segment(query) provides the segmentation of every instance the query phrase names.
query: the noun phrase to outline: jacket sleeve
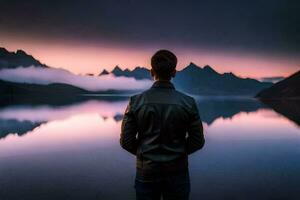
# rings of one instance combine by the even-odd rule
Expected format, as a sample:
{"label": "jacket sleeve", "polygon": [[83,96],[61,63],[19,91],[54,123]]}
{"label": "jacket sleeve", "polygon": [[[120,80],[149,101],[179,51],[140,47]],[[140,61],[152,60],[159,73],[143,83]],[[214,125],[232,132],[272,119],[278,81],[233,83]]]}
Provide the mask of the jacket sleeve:
{"label": "jacket sleeve", "polygon": [[137,125],[132,108],[132,98],[130,98],[130,100],[125,112],[121,127],[120,144],[122,148],[135,155],[136,155],[137,147],[137,137],[136,139],[137,131]]}
{"label": "jacket sleeve", "polygon": [[203,131],[203,128],[201,120],[197,106],[195,100],[193,100],[192,110],[189,123],[187,133],[188,131],[187,144],[187,153],[190,154],[191,154],[200,149],[204,146],[205,142]]}

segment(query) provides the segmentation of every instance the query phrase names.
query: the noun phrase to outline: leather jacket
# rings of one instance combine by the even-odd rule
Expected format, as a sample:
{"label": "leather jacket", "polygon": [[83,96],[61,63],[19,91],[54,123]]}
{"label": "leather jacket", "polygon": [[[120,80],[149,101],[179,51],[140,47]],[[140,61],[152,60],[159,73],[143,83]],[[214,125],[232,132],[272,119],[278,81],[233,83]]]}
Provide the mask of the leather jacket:
{"label": "leather jacket", "polygon": [[167,81],[156,81],[151,88],[140,94],[132,96],[126,109],[122,123],[121,130],[120,143],[123,148],[137,157],[137,170],[145,172],[165,171],[168,172],[181,170],[188,168],[188,155],[202,148],[205,142],[204,138],[202,125],[195,100],[191,97],[176,90],[171,82]]}

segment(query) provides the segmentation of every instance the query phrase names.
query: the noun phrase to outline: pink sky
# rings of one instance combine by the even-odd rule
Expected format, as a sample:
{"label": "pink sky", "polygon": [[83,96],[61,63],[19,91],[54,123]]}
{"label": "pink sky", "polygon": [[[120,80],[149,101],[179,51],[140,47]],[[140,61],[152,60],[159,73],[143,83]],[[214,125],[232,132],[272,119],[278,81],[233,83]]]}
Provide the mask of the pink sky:
{"label": "pink sky", "polygon": [[122,45],[99,43],[95,44],[65,41],[46,41],[35,39],[36,40],[25,38],[26,39],[8,37],[4,38],[1,35],[2,39],[0,46],[7,48],[10,51],[15,51],[21,49],[32,55],[43,63],[53,67],[60,67],[71,71],[77,74],[84,74],[88,73],[99,74],[104,68],[110,70],[117,65],[124,69],[127,68],[131,69],[137,66],[141,66],[150,67],[150,58],[155,51],[161,48],[166,48],[172,50],[177,56],[179,61],[178,66],[178,71],[192,62],[200,66],[208,64],[221,73],[228,72],[232,72],[239,76],[257,78],[275,76],[287,76],[300,69],[300,58],[288,58],[276,56],[264,55],[245,54],[237,52],[220,51],[203,49],[203,50],[180,47],[160,46],[162,47],[150,47],[138,46],[134,48]]}

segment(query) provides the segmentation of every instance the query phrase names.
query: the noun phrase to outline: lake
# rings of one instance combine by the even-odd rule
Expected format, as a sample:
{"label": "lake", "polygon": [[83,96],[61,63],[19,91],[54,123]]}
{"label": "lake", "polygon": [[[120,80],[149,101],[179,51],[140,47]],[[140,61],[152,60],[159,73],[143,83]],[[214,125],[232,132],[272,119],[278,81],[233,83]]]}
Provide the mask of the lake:
{"label": "lake", "polygon": [[[0,200],[6,200],[91,199],[134,199],[135,158],[123,150],[119,145],[120,126],[123,112],[129,99],[123,96],[117,97],[104,97],[82,98],[68,102],[31,103],[18,101],[1,103],[0,112]],[[300,119],[299,102],[284,102],[265,104],[255,99],[242,97],[196,97],[204,127],[206,142],[205,146],[202,150],[191,155],[189,160],[191,181],[192,185],[191,199],[214,200],[218,199],[243,200],[283,199],[288,200],[300,199]]]}

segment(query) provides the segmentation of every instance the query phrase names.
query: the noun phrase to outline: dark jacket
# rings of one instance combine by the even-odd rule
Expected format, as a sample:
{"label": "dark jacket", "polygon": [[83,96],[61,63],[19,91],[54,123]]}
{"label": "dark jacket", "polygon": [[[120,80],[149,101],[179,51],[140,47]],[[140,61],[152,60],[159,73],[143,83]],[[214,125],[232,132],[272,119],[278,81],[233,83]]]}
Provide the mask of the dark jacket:
{"label": "dark jacket", "polygon": [[151,88],[140,94],[131,97],[122,122],[120,143],[123,148],[137,157],[137,169],[140,171],[154,172],[159,171],[164,171],[169,172],[187,169],[188,165],[188,155],[202,148],[205,142],[203,132],[203,128],[196,104],[193,98],[176,90],[171,82],[167,81],[156,81]]}

